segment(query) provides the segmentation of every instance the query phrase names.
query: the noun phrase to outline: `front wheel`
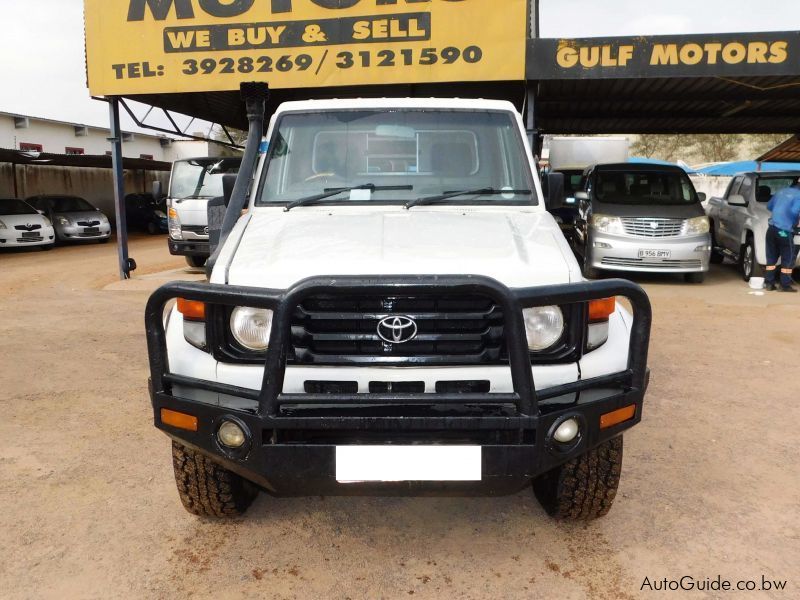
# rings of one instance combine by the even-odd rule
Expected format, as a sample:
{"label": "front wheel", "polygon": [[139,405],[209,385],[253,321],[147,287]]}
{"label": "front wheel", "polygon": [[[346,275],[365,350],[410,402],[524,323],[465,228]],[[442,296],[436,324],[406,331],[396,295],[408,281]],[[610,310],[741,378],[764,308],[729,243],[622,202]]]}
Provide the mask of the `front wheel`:
{"label": "front wheel", "polygon": [[748,237],[740,252],[740,270],[744,281],[748,282],[753,277],[763,277],[765,273],[765,268],[757,262],[754,242],[752,236]]}
{"label": "front wheel", "polygon": [[204,455],[173,441],[172,446],[173,463],[176,485],[184,508],[191,514],[205,517],[228,518],[243,515],[258,494],[258,489],[250,482],[214,462]]}
{"label": "front wheel", "polygon": [[606,515],[609,511],[616,495],[620,479],[623,453],[623,437],[619,436],[613,438],[534,479],[533,488],[535,495],[548,514],[560,520],[590,520]]}
{"label": "front wheel", "polygon": [[203,268],[207,261],[207,257],[195,256],[186,256],[186,261],[189,267],[196,268]]}

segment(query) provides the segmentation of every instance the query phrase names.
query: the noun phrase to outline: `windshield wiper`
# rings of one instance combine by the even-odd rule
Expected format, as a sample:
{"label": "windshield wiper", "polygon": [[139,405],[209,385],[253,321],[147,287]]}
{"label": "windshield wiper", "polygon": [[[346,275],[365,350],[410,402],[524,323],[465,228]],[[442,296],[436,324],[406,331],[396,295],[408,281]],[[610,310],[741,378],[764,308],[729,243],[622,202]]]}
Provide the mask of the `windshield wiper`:
{"label": "windshield wiper", "polygon": [[407,203],[403,208],[408,209],[418,206],[438,203],[456,197],[470,195],[500,195],[504,194],[519,195],[532,195],[532,190],[526,190],[502,189],[490,188],[478,188],[480,189],[446,192],[440,195],[418,198]]}
{"label": "windshield wiper", "polygon": [[368,190],[372,192],[379,191],[413,190],[413,186],[409,185],[387,186],[378,186],[371,183],[357,186],[338,188],[326,188],[322,193],[293,201],[287,204],[284,209],[285,213],[296,207],[312,205],[323,200],[333,197],[341,193],[350,192],[357,190]]}

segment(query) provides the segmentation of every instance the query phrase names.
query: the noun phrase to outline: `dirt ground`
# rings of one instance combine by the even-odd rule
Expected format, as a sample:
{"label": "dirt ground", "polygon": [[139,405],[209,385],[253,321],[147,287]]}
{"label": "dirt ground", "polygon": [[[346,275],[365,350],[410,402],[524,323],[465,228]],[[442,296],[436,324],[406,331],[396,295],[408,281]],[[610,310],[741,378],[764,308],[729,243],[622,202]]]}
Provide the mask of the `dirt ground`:
{"label": "dirt ground", "polygon": [[[262,494],[245,518],[232,522],[203,521],[184,512],[174,486],[168,439],[152,427],[143,321],[144,303],[157,278],[105,289],[116,277],[116,253],[112,244],[0,253],[0,597],[7,598],[580,598],[632,598],[654,596],[645,583],[683,577],[738,580],[788,580],[785,592],[732,592],[734,596],[753,598],[800,598],[800,471],[798,465],[800,298],[786,294],[751,295],[730,266],[715,267],[704,286],[690,286],[670,277],[641,279],[651,296],[655,313],[651,352],[652,381],[642,423],[626,435],[621,489],[610,515],[590,524],[566,524],[550,521],[529,491],[505,498],[327,498],[276,499]],[[163,238],[135,238],[131,249],[142,274],[180,268],[182,261],[168,255]],[[694,592],[689,597],[727,597],[727,592]]]}

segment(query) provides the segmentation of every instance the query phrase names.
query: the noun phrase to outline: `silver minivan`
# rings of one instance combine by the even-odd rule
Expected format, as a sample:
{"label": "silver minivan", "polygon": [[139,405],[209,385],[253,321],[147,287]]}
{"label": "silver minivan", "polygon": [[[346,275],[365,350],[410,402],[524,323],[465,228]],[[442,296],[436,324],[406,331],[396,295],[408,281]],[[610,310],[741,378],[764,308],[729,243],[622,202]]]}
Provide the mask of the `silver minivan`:
{"label": "silver minivan", "polygon": [[711,244],[708,219],[701,204],[706,195],[697,192],[684,170],[676,166],[629,163],[594,165],[585,171],[580,191],[575,194],[578,216],[576,221],[574,243],[577,254],[583,259],[584,274],[588,278],[597,278],[603,270],[683,274],[686,281],[701,284],[709,267]]}

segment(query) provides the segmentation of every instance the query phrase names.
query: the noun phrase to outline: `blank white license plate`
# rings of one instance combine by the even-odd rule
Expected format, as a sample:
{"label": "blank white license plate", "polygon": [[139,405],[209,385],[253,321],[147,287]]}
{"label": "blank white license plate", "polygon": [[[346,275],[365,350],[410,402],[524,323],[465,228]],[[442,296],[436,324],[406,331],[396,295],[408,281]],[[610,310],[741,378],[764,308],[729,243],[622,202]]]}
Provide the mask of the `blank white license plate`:
{"label": "blank white license plate", "polygon": [[641,249],[638,253],[639,258],[669,259],[671,256],[671,250],[663,250]]}
{"label": "blank white license plate", "polygon": [[481,446],[336,446],[336,481],[343,483],[415,481],[480,481],[482,473]]}

